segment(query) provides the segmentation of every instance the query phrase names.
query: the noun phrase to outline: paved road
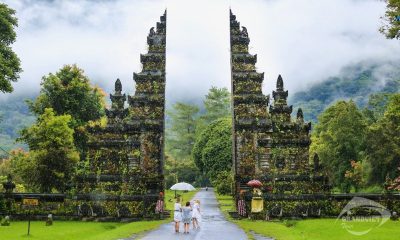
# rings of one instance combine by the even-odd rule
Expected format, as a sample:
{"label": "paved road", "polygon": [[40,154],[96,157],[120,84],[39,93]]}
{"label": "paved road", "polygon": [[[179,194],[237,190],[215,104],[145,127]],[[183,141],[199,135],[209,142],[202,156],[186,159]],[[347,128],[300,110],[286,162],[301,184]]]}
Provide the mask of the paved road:
{"label": "paved road", "polygon": [[145,240],[243,240],[247,239],[245,232],[234,224],[227,221],[219,209],[215,195],[212,189],[206,191],[202,188],[194,197],[194,199],[199,199],[201,203],[202,220],[200,230],[192,230],[192,225],[189,234],[183,234],[183,224],[181,224],[180,233],[174,233],[174,223],[163,224],[160,228],[150,232],[140,239]]}

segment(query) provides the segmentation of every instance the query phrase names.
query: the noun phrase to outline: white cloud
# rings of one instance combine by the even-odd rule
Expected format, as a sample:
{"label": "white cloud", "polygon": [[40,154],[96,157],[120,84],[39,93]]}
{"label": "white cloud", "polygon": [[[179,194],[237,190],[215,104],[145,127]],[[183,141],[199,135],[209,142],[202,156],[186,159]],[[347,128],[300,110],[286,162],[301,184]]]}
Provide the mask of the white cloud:
{"label": "white cloud", "polygon": [[375,0],[298,0],[242,1],[238,0],[226,1],[204,0],[200,1],[155,1],[137,0],[93,1],[88,0],[76,1],[5,0],[9,5],[16,9],[19,20],[18,37],[14,47],[21,59],[24,71],[19,82],[15,86],[15,94],[38,91],[41,77],[46,74],[57,71],[63,64],[76,63],[83,68],[92,80],[110,92],[116,78],[121,78],[125,90],[132,95],[134,88],[132,72],[140,72],[139,53],[146,53],[146,38],[148,31],[159,19],[165,8],[168,8],[167,31],[167,101],[171,102],[185,99],[194,100],[204,96],[211,85],[230,87],[229,44],[229,17],[228,10],[230,6],[240,22],[247,27],[251,40],[251,53],[258,53],[258,70],[265,72],[264,93],[268,94],[274,86],[276,77],[280,72],[283,76],[287,87],[291,92],[304,89],[310,84],[337,73],[343,66],[370,59],[393,59],[400,55],[400,48],[397,41],[386,40],[378,31],[380,21],[379,17],[384,14],[384,2]]}

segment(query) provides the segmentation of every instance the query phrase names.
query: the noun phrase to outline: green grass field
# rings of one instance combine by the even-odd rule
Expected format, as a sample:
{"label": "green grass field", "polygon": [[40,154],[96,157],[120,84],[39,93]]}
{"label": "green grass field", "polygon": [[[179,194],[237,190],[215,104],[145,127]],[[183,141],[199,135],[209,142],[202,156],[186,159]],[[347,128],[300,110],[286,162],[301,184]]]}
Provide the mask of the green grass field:
{"label": "green grass field", "polygon": [[[294,221],[295,226],[288,227],[282,222],[271,222],[247,220],[233,221],[235,223],[247,232],[253,231],[262,235],[272,237],[278,240],[301,240],[305,239],[310,240],[334,240],[338,239],[355,240],[389,240],[398,239],[400,235],[400,222],[388,221],[383,225],[377,228],[373,228],[369,233],[359,236],[351,234],[344,229],[341,224],[341,220],[336,222],[336,219],[310,219],[308,220],[304,220]],[[358,222],[353,224],[353,230],[363,231],[375,226],[375,223],[364,223]]]}
{"label": "green grass field", "polygon": [[[336,219],[317,219],[299,220],[295,221],[291,220],[287,221],[255,221],[247,219],[238,220],[234,220],[228,217],[228,219],[242,228],[251,236],[250,232],[254,232],[268,237],[272,237],[278,240],[334,240],[338,239],[355,240],[389,240],[398,239],[400,235],[400,221],[388,221],[381,226],[376,228],[377,223],[365,222],[350,222],[343,226],[341,220],[336,221]],[[218,195],[217,197],[222,211],[227,215],[226,213],[234,209],[232,198],[229,196],[222,196]],[[351,227],[351,230],[358,232],[372,228],[372,230],[366,234],[359,236],[350,234],[344,227],[345,226]]]}
{"label": "green grass field", "polygon": [[31,222],[31,235],[27,237],[27,222],[25,221],[12,222],[10,227],[0,226],[0,240],[7,240],[31,239],[50,240],[76,240],[80,239],[89,240],[111,240],[130,236],[134,234],[153,229],[167,221],[151,221],[135,222],[126,224],[118,223],[83,222],[71,221],[55,221],[53,226],[46,227],[44,221],[37,221]]}
{"label": "green grass field", "polygon": [[[90,222],[66,221],[54,221],[54,225],[45,227],[45,221],[31,221],[31,235],[27,237],[27,231],[28,221],[12,221],[10,226],[0,226],[0,240],[18,240],[22,239],[45,240],[113,240],[127,237],[157,228],[158,226],[171,220],[170,218],[165,220],[151,221],[144,221],[128,223],[112,223]],[[174,202],[174,191],[167,190],[165,195],[166,209],[171,210]],[[178,190],[178,194],[182,195],[184,201],[191,200],[197,191],[184,193]]]}

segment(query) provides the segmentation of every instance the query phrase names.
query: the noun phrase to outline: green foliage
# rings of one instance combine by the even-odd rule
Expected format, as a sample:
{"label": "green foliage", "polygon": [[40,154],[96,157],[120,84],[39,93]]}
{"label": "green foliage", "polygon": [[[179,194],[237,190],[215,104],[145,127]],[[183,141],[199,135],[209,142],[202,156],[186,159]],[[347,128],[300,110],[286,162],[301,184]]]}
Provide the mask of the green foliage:
{"label": "green foliage", "polygon": [[4,93],[13,91],[13,86],[12,88],[11,82],[15,82],[18,80],[20,72],[23,70],[20,67],[20,60],[13,50],[11,49],[10,45],[16,41],[16,33],[14,28],[18,26],[18,21],[15,15],[15,10],[9,8],[6,4],[0,3],[0,62],[0,91]]}
{"label": "green foliage", "polygon": [[231,98],[230,93],[227,88],[218,88],[213,86],[209,90],[208,94],[206,96],[205,100],[203,101],[206,112],[202,117],[201,115],[201,119],[204,120],[205,124],[208,124],[220,118],[229,117],[230,115],[230,104]]}
{"label": "green foliage", "polygon": [[180,160],[177,159],[167,155],[166,158],[165,164],[164,171],[166,177],[165,180],[166,188],[168,189],[174,184],[178,182],[185,182],[192,183],[195,185],[199,186],[199,183],[197,181],[200,174],[199,170],[198,169],[195,165],[193,161],[193,160],[180,159]]}
{"label": "green foliage", "polygon": [[201,171],[205,173],[209,176],[211,180],[216,179],[219,172],[224,171],[228,171],[231,169],[232,161],[232,142],[231,138],[232,132],[232,123],[230,118],[225,118],[214,121],[210,124],[201,134],[196,140],[193,150],[193,157],[196,165]]}
{"label": "green foliage", "polygon": [[345,178],[345,172],[351,170],[350,162],[353,160],[359,160],[366,129],[365,118],[359,110],[353,101],[338,101],[338,102],[324,111],[318,118],[318,123],[315,127],[312,137],[311,151],[318,153],[319,157],[327,172],[330,179],[334,185],[339,187],[343,191],[350,191],[351,182]]}
{"label": "green foliage", "polygon": [[380,28],[380,32],[384,34],[387,38],[392,39],[397,38],[395,39],[399,39],[400,37],[400,1],[398,0],[386,0],[387,4],[387,6],[384,19],[385,21],[385,25],[384,25]]}
{"label": "green foliage", "polygon": [[364,110],[363,109],[363,114],[367,117],[368,123],[371,124],[377,121],[383,117],[385,111],[390,98],[393,94],[394,93],[378,93],[374,94],[371,94],[369,97],[368,103]]}
{"label": "green foliage", "polygon": [[363,175],[363,168],[362,163],[361,161],[357,162],[355,161],[351,161],[351,170],[347,170],[345,174],[345,178],[349,180],[352,184],[354,187],[356,192],[364,183]]}
{"label": "green foliage", "polygon": [[62,115],[67,114],[71,116],[70,126],[75,130],[74,135],[74,141],[75,145],[82,153],[85,151],[87,138],[84,126],[90,121],[98,120],[100,118],[104,115],[104,93],[97,87],[91,86],[89,78],[85,76],[83,70],[74,65],[66,65],[54,74],[50,73],[50,74],[42,78],[40,95],[33,101],[29,103],[31,111],[37,115],[37,116],[43,114],[46,108],[53,108],[55,115]]}
{"label": "green foliage", "polygon": [[215,179],[212,183],[216,190],[218,194],[225,195],[232,195],[233,191],[232,192],[233,180],[233,174],[230,172],[232,171],[222,171],[218,173]]}
{"label": "green foliage", "polygon": [[168,111],[168,115],[170,118],[170,126],[167,130],[167,150],[173,157],[183,159],[181,158],[189,159],[195,140],[195,135],[197,119],[197,115],[199,111],[198,107],[194,105],[182,103],[179,102],[175,104],[174,103],[172,111]]}
{"label": "green foliage", "polygon": [[32,168],[34,167],[34,163],[30,157],[29,153],[24,151],[23,149],[17,149],[11,151],[8,159],[4,159],[0,167],[0,175],[7,176],[5,175],[11,174],[15,183],[20,184],[30,190],[35,190],[35,187],[31,184],[34,179],[34,172],[32,172]]}
{"label": "green foliage", "polygon": [[365,148],[365,156],[366,160],[370,165],[369,184],[381,184],[384,182],[387,175],[391,178],[396,177],[396,170],[400,163],[400,94],[395,94],[390,99],[383,117],[369,127],[365,139],[366,139]]}
{"label": "green foliage", "polygon": [[[21,132],[21,137],[19,140],[26,142],[29,146],[30,150],[28,159],[19,164],[26,166],[30,173],[32,178],[30,183],[43,192],[50,192],[54,189],[60,191],[64,191],[67,183],[71,179],[76,163],[79,159],[79,155],[74,146],[73,137],[74,130],[69,127],[71,116],[65,115],[56,116],[52,108],[47,108],[42,115],[39,115],[38,122],[29,128],[25,129]],[[27,175],[26,170],[22,167],[22,171]]]}

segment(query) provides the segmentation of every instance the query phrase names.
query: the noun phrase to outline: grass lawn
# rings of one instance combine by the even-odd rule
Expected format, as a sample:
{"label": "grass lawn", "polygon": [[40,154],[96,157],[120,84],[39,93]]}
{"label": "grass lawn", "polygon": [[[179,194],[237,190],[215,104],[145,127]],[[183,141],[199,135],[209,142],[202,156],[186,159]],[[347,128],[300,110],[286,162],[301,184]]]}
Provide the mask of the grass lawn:
{"label": "grass lawn", "polygon": [[[10,227],[0,226],[0,240],[17,240],[21,239],[54,240],[103,240],[113,240],[130,236],[139,233],[157,228],[161,224],[171,221],[171,219],[165,219],[167,220],[148,221],[144,221],[128,223],[112,223],[90,222],[68,221],[55,221],[53,226],[46,227],[44,221],[31,221],[31,235],[27,237],[27,221],[20,221],[12,222]],[[165,195],[166,209],[171,210],[174,202],[174,191],[167,190]],[[192,199],[196,191],[184,193],[178,191],[185,201]]]}
{"label": "grass lawn", "polygon": [[[354,240],[390,240],[397,239],[400,235],[400,222],[388,221],[383,225],[377,228],[373,228],[369,233],[359,236],[353,235],[346,231],[341,225],[341,221],[334,219],[310,219],[304,220],[295,221],[295,225],[291,227],[287,227],[283,222],[270,222],[246,220],[234,221],[237,224],[247,232],[253,231],[262,235],[272,237],[278,240],[304,240],[302,239],[313,240],[339,239]],[[376,225],[376,223],[357,222],[352,226],[354,226],[353,230],[357,230],[361,231],[366,230]]]}
{"label": "grass lawn", "polygon": [[31,235],[27,237],[27,221],[22,221],[12,222],[10,226],[6,227],[4,226],[0,226],[0,240],[7,240],[31,239],[50,240],[76,240],[80,239],[91,240],[111,240],[130,236],[134,234],[153,229],[166,221],[150,221],[136,222],[124,224],[120,223],[81,222],[73,221],[55,221],[53,226],[46,227],[44,221],[35,221],[31,222]]}
{"label": "grass lawn", "polygon": [[[379,227],[375,227],[378,223],[362,222],[352,222],[346,223],[346,226],[351,226],[353,231],[362,231],[371,228],[373,229],[365,235],[358,236],[350,234],[342,225],[342,221],[334,219],[317,219],[297,220],[267,222],[265,221],[255,221],[246,219],[238,220],[234,220],[228,217],[228,219],[236,224],[247,232],[253,231],[257,233],[268,237],[272,237],[278,240],[301,240],[305,239],[310,240],[333,240],[337,239],[356,240],[387,240],[398,239],[400,235],[400,221],[395,222],[390,220]],[[232,198],[229,196],[220,196],[219,194],[218,199],[221,210],[226,213],[234,208]],[[286,226],[292,224],[294,226]]]}

